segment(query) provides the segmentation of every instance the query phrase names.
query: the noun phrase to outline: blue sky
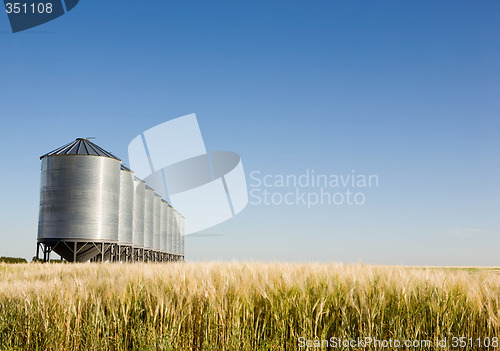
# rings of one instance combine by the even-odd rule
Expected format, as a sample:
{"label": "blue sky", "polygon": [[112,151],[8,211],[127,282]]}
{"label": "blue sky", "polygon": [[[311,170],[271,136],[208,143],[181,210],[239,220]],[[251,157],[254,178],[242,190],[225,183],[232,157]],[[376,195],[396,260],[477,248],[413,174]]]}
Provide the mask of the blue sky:
{"label": "blue sky", "polygon": [[491,1],[240,1],[94,2],[83,0],[71,12],[43,26],[12,35],[6,14],[0,16],[0,103],[3,193],[0,208],[0,255],[31,258],[35,251],[38,214],[40,167],[39,156],[78,137],[96,136],[95,142],[126,161],[128,143],[141,132],[167,120],[190,113],[196,113],[208,150],[231,150],[240,153],[247,176],[254,170],[267,174],[303,174],[307,169],[326,174],[378,174],[380,187],[367,189],[364,206],[278,206],[250,205],[235,218],[185,240],[187,260],[236,259],[275,261],[329,261],[424,265],[499,265],[500,233],[500,137],[500,40],[500,1]]}

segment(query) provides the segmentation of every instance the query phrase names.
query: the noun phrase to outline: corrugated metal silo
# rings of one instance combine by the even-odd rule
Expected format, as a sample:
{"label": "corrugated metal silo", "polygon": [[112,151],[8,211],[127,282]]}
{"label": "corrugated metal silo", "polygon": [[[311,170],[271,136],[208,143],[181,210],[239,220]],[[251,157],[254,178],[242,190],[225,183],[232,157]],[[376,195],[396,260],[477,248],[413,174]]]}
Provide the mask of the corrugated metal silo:
{"label": "corrugated metal silo", "polygon": [[144,248],[149,249],[153,249],[153,237],[154,215],[154,189],[146,185],[145,203],[144,222]]}
{"label": "corrugated metal silo", "polygon": [[[118,220],[120,181],[120,160],[108,152],[86,139],[80,138],[41,157],[42,163],[38,235],[38,242],[57,241],[76,241],[110,242],[118,240]],[[55,251],[66,259],[73,260],[73,254],[69,258],[67,252],[59,252],[56,248]],[[92,253],[88,253],[85,257],[90,258]]]}
{"label": "corrugated metal silo", "polygon": [[175,255],[179,255],[180,238],[179,233],[180,235],[179,226],[179,222],[178,218],[179,216],[178,212],[174,209],[174,223],[173,238],[174,243],[173,246],[173,250]]}
{"label": "corrugated metal silo", "polygon": [[134,179],[133,172],[122,164],[120,175],[120,191],[119,214],[118,241],[119,245],[132,245],[133,227],[134,205]]}
{"label": "corrugated metal silo", "polygon": [[144,228],[145,206],[145,182],[137,177],[134,177],[134,204],[133,227],[133,245],[137,248],[144,248]]}
{"label": "corrugated metal silo", "polygon": [[156,193],[154,195],[154,211],[153,232],[153,249],[157,251],[160,251],[160,239],[161,234],[160,230],[162,217],[161,219],[161,196]]}
{"label": "corrugated metal silo", "polygon": [[185,246],[184,242],[185,242],[185,219],[182,215],[179,215],[179,220],[180,226],[179,224],[180,236],[180,255],[183,256],[184,256],[184,252]]}
{"label": "corrugated metal silo", "polygon": [[164,253],[167,252],[167,239],[168,217],[168,203],[164,200],[162,198],[161,203],[161,215],[160,236],[160,251]]}
{"label": "corrugated metal silo", "polygon": [[168,207],[168,217],[167,238],[167,251],[170,255],[174,253],[174,211],[173,207],[170,204]]}
{"label": "corrugated metal silo", "polygon": [[182,252],[181,247],[182,243],[181,232],[181,224],[182,226],[181,220],[182,216],[177,212],[177,251],[178,255],[181,255]]}

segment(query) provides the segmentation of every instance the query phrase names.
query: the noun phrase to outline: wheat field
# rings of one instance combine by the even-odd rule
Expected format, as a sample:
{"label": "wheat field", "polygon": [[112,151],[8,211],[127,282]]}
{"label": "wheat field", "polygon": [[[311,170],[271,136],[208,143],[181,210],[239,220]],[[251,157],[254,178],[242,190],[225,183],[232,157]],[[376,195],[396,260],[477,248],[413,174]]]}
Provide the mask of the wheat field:
{"label": "wheat field", "polygon": [[[0,350],[307,350],[365,350],[388,349],[374,345],[359,347],[306,344],[306,340],[352,340],[369,336],[379,340],[431,340],[433,344],[410,349],[429,350],[456,350],[451,346],[437,348],[434,344],[437,340],[454,337],[489,338],[489,350],[497,349],[494,338],[500,336],[500,272],[494,269],[462,269],[422,268],[332,264],[226,263],[210,262],[205,263],[147,264],[0,264]],[[484,345],[461,349],[488,349]]]}

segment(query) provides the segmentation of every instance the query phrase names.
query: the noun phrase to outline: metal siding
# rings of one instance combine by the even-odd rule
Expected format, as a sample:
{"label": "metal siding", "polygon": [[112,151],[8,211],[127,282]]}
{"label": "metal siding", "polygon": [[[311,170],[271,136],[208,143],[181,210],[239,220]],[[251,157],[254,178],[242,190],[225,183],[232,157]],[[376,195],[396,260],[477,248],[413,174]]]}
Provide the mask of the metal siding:
{"label": "metal siding", "polygon": [[180,255],[183,256],[184,256],[185,243],[184,244],[185,235],[184,237],[185,229],[185,218],[181,215],[179,215],[179,220],[180,224],[179,228],[180,232]]}
{"label": "metal siding", "polygon": [[181,217],[179,213],[177,211],[177,254],[180,255],[181,255]]}
{"label": "metal siding", "polygon": [[120,161],[112,158],[80,155],[68,156],[50,156],[42,159],[42,173],[41,177],[38,240],[53,239],[77,241],[118,241],[118,222],[120,187]]}
{"label": "metal siding", "polygon": [[160,251],[165,252],[167,252],[167,239],[168,217],[168,203],[162,200],[161,203],[161,215],[160,236]]}
{"label": "metal siding", "polygon": [[161,224],[161,196],[155,194],[154,199],[154,212],[153,233],[153,249],[159,251],[160,249],[160,238],[161,234],[160,230]]}
{"label": "metal siding", "polygon": [[168,217],[167,238],[167,251],[169,254],[173,254],[173,248],[174,240],[173,236],[174,232],[174,211],[172,206],[168,206]]}
{"label": "metal siding", "polygon": [[119,214],[118,241],[120,245],[132,245],[133,227],[134,203],[134,181],[132,172],[122,169],[120,172],[120,191]]}
{"label": "metal siding", "polygon": [[134,187],[135,191],[134,196],[134,202],[133,239],[132,241],[134,246],[140,248],[144,247],[144,224],[145,202],[145,183],[137,179],[134,179]]}
{"label": "metal siding", "polygon": [[179,247],[180,243],[179,236],[179,230],[178,215],[177,210],[176,212],[174,208],[174,215],[173,238],[173,252],[175,255],[179,255]]}
{"label": "metal siding", "polygon": [[153,237],[154,215],[154,189],[147,187],[146,189],[145,200],[144,223],[144,248],[153,249]]}

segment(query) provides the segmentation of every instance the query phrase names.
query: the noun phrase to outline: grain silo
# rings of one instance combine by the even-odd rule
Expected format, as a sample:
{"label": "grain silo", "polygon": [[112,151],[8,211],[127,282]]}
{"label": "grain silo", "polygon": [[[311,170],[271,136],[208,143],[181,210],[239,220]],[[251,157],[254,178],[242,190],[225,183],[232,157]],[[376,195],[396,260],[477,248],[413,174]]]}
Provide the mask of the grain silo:
{"label": "grain silo", "polygon": [[180,250],[179,248],[180,254],[180,259],[183,260],[184,260],[184,252],[185,226],[185,218],[181,215],[179,213],[179,222],[180,242]]}
{"label": "grain silo", "polygon": [[119,214],[118,239],[118,260],[130,261],[132,253],[133,225],[134,203],[134,179],[133,172],[125,166],[121,165],[120,178],[120,191]]}
{"label": "grain silo", "polygon": [[134,250],[134,260],[143,260],[144,235],[144,228],[145,206],[145,182],[137,177],[134,177],[134,204],[133,227],[133,241],[132,239]]}
{"label": "grain silo", "polygon": [[164,200],[162,198],[161,203],[161,215],[160,236],[160,251],[161,251],[163,255],[167,253],[167,239],[168,217],[168,203]]}
{"label": "grain silo", "polygon": [[67,261],[75,262],[94,261],[167,261],[173,258],[173,251],[178,245],[176,221],[174,217],[175,210],[144,181],[134,176],[134,172],[123,165],[119,159],[87,139],[80,138],[43,156],[42,157],[39,222],[37,242],[37,259],[42,248],[44,262],[50,259],[50,253],[55,252]]}
{"label": "grain silo", "polygon": [[145,256],[146,254],[145,260],[151,260],[151,252],[153,248],[153,237],[154,215],[154,189],[146,185],[145,201],[144,232],[144,244]]}
{"label": "grain silo", "polygon": [[165,241],[166,250],[168,259],[170,262],[172,258],[172,206],[169,205],[171,204],[167,204],[167,237]]}
{"label": "grain silo", "polygon": [[97,256],[103,259],[106,253],[113,250],[113,246],[118,240],[118,228],[120,185],[120,159],[86,139],[80,138],[41,157],[42,162],[38,235],[38,249],[43,248],[44,259],[50,258],[50,252],[54,251],[67,261],[86,261]]}
{"label": "grain silo", "polygon": [[154,212],[153,217],[154,215],[153,226],[153,249],[155,252],[155,254],[159,253],[160,249],[160,239],[161,231],[160,233],[161,223],[161,197],[158,193],[154,193]]}
{"label": "grain silo", "polygon": [[172,246],[171,250],[174,257],[174,260],[177,260],[177,233],[178,229],[177,222],[177,211],[174,209],[172,209]]}
{"label": "grain silo", "polygon": [[180,237],[179,218],[179,214],[174,208],[174,234],[173,232],[174,242],[173,249],[176,261],[179,260],[180,250]]}

